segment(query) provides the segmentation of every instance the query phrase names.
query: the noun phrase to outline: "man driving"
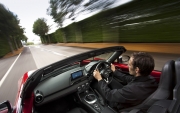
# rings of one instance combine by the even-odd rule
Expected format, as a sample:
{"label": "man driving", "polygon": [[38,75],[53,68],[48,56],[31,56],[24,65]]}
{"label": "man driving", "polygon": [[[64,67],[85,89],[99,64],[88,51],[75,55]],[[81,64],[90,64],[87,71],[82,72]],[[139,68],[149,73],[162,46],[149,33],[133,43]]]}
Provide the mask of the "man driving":
{"label": "man driving", "polygon": [[120,88],[114,87],[118,85],[113,85],[114,83],[114,81],[108,85],[103,79],[98,70],[94,70],[93,75],[98,81],[98,86],[100,91],[103,95],[108,101],[111,106],[117,109],[121,109],[137,105],[139,104],[149,96],[157,89],[158,85],[156,82],[156,80],[150,76],[149,76],[152,71],[154,68],[154,59],[148,54],[144,52],[140,52],[136,53],[133,53],[130,58],[129,63],[128,61],[129,73],[131,75],[125,74],[117,70],[113,64],[111,64],[111,69],[113,72],[114,76],[122,81],[127,83],[127,85],[124,85],[124,86],[119,83],[121,85],[117,86]]}

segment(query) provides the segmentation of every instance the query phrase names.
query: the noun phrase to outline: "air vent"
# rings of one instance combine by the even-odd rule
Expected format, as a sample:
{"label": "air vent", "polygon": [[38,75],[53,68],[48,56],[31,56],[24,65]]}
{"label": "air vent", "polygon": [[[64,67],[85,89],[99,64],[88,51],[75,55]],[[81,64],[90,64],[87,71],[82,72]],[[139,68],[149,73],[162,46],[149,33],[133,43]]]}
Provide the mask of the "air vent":
{"label": "air vent", "polygon": [[37,90],[35,96],[35,102],[37,103],[41,103],[43,100],[43,96],[40,92],[40,91]]}

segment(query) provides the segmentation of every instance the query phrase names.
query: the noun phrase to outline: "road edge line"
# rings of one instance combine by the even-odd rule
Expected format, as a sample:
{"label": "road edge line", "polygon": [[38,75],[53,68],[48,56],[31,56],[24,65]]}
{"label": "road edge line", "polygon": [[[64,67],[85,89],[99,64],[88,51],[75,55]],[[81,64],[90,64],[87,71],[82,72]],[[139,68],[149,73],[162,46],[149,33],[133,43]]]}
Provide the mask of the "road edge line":
{"label": "road edge line", "polygon": [[22,54],[20,53],[16,59],[10,67],[6,73],[3,77],[0,82],[0,88],[2,84],[11,70],[14,65],[20,56]]}

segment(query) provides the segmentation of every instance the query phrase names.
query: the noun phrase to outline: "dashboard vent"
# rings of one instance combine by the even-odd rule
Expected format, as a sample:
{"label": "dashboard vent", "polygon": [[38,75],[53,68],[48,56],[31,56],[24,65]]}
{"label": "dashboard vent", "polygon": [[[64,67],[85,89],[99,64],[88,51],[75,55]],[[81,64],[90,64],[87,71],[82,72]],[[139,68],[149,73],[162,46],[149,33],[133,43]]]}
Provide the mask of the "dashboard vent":
{"label": "dashboard vent", "polygon": [[38,90],[37,89],[35,96],[35,102],[37,103],[41,103],[43,101],[43,97],[42,93]]}

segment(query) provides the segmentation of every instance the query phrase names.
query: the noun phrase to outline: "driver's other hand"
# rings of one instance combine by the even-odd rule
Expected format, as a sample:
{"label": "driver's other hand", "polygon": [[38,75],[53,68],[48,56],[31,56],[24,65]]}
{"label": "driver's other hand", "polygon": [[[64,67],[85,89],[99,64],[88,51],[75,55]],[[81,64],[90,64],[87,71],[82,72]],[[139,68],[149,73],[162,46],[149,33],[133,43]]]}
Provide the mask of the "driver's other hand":
{"label": "driver's other hand", "polygon": [[115,70],[115,67],[111,62],[111,69],[114,73]]}
{"label": "driver's other hand", "polygon": [[93,75],[95,78],[96,79],[99,81],[103,79],[102,78],[99,72],[99,70],[94,70]]}

